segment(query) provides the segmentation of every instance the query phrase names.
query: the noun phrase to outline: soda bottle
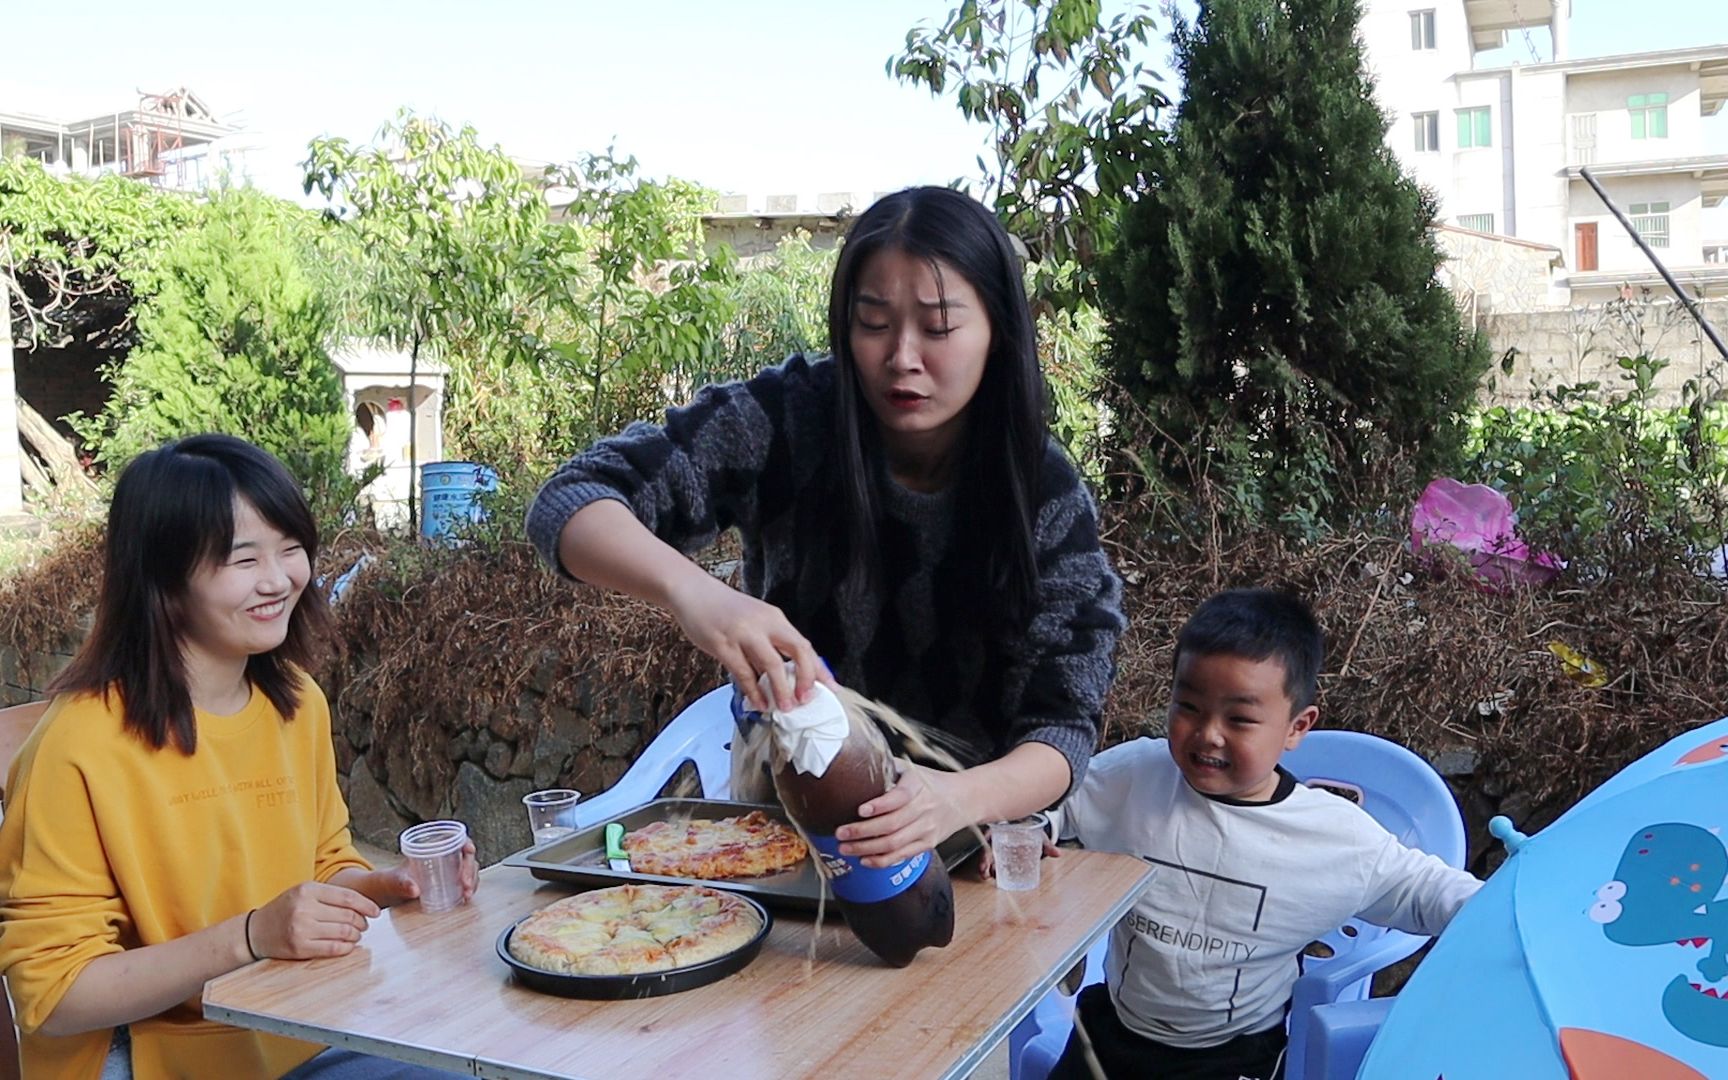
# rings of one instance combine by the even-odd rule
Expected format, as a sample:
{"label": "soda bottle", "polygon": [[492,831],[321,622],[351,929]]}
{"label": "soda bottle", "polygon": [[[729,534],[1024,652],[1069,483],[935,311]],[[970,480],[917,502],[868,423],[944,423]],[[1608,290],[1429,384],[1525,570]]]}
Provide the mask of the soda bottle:
{"label": "soda bottle", "polygon": [[853,717],[829,688],[816,683],[811,701],[790,711],[773,710],[767,720],[773,742],[773,782],[784,807],[816,850],[828,885],[849,927],[865,946],[891,966],[906,967],[921,948],[946,946],[952,940],[954,915],[952,886],[942,860],[930,851],[884,868],[865,867],[857,858],[840,854],[835,834],[841,826],[858,820],[858,806],[888,791],[896,779],[895,761],[883,734],[864,716]]}

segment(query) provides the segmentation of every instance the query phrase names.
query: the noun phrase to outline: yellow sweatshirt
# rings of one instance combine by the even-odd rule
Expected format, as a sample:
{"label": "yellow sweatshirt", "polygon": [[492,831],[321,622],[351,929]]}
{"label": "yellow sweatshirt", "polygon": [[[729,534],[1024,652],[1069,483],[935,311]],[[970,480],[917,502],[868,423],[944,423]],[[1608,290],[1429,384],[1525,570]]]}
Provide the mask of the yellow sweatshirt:
{"label": "yellow sweatshirt", "polygon": [[[94,1080],[100,1073],[112,1030],[51,1038],[36,1032],[87,964],[95,957],[173,940],[263,904],[308,878],[324,882],[345,867],[369,868],[351,844],[346,807],[337,787],[328,704],[320,689],[306,677],[297,716],[286,722],[260,691],[233,717],[197,713],[197,751],[189,757],[170,745],[157,752],[122,728],[119,693],[56,698],[18,755],[7,784],[4,819],[0,823],[0,962],[13,998],[26,1080]],[[320,1046],[204,1021],[197,997],[160,1015],[130,1024],[135,1080],[199,1077],[277,1077],[321,1050]]]}

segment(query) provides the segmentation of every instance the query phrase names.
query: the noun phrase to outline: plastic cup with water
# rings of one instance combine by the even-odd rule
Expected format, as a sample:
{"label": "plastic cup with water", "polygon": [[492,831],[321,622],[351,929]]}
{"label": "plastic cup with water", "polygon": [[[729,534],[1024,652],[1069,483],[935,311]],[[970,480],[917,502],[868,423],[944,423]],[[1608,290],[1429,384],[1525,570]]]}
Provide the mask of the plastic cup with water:
{"label": "plastic cup with water", "polygon": [[400,848],[410,875],[419,886],[421,908],[427,912],[449,911],[463,901],[460,876],[463,846],[468,839],[468,829],[462,822],[442,820],[423,823],[405,830],[400,837]]}
{"label": "plastic cup with water", "polygon": [[549,789],[529,793],[523,797],[534,842],[539,845],[572,833],[577,828],[576,807],[582,793],[572,789]]}
{"label": "plastic cup with water", "polygon": [[1047,818],[1041,813],[1013,821],[993,823],[988,827],[996,882],[1000,889],[1012,891],[1035,890],[1039,884],[1043,844],[1047,833]]}

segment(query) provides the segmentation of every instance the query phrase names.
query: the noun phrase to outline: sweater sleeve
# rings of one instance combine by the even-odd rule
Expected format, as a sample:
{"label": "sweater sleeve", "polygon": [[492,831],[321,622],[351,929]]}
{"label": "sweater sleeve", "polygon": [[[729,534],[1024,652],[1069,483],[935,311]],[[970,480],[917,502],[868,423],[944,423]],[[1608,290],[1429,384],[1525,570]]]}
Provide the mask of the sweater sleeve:
{"label": "sweater sleeve", "polygon": [[749,527],[757,520],[758,479],[786,443],[784,412],[788,396],[799,398],[809,408],[815,366],[795,355],[779,367],[767,369],[748,381],[707,386],[689,404],[667,410],[665,424],[633,423],[621,433],[601,440],[563,465],[539,491],[527,514],[527,534],[544,561],[566,576],[557,554],[559,533],[574,514],[595,501],[610,498],[624,503],[655,536],[687,555],[701,550],[734,525]]}
{"label": "sweater sleeve", "polygon": [[1039,576],[1037,608],[1005,678],[1005,714],[1012,718],[1010,743],[1042,742],[1063,753],[1071,768],[1070,793],[1081,783],[1098,740],[1104,703],[1115,674],[1114,652],[1125,623],[1121,610],[1121,583],[1100,543],[1096,508],[1088,491],[1064,455],[1052,444],[1045,470],[1056,470],[1059,491],[1040,505],[1036,527],[1037,565]]}
{"label": "sweater sleeve", "polygon": [[1374,924],[1432,936],[1442,932],[1466,901],[1480,889],[1483,883],[1468,872],[1452,867],[1435,855],[1407,847],[1376,825],[1379,835],[1376,851],[1371,848],[1364,902],[1358,916]]}
{"label": "sweater sleeve", "polygon": [[89,785],[94,781],[69,756],[71,737],[63,724],[46,731],[40,726],[21,752],[0,827],[0,971],[4,971],[19,1028],[27,1033],[36,1031],[57,1006],[87,964],[95,958],[124,950],[123,939],[131,933],[130,919],[108,868]]}

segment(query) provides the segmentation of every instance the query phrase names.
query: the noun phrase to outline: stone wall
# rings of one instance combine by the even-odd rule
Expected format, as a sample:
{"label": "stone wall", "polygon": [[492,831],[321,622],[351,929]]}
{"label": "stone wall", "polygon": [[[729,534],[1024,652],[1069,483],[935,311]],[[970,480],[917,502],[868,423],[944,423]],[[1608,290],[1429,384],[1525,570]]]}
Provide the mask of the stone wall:
{"label": "stone wall", "polygon": [[[1728,362],[1724,362],[1683,305],[1675,300],[1641,296],[1608,304],[1535,312],[1486,315],[1478,323],[1487,335],[1496,363],[1512,351],[1511,373],[1505,374],[1496,366],[1481,395],[1486,403],[1505,405],[1529,405],[1532,393],[1560,385],[1597,381],[1607,393],[1624,387],[1616,361],[1621,356],[1646,355],[1671,361],[1655,385],[1659,404],[1679,405],[1686,381],[1700,379],[1707,396],[1728,387]],[[1705,300],[1699,305],[1719,334],[1728,337],[1728,299]]]}
{"label": "stone wall", "polygon": [[407,729],[378,733],[373,712],[377,690],[367,685],[364,670],[345,672],[345,682],[327,687],[333,702],[337,761],[357,837],[394,850],[400,831],[420,821],[453,818],[467,823],[484,866],[529,845],[531,838],[521,798],[533,790],[566,786],[593,795],[611,786],[686,702],[583,684],[569,700],[550,700],[548,693],[556,658],[544,656],[512,705],[491,715],[425,716]]}
{"label": "stone wall", "polygon": [[[426,717],[424,729],[411,729],[377,741],[364,669],[352,669],[326,677],[323,684],[333,704],[333,730],[340,786],[349,803],[354,835],[378,847],[395,850],[400,831],[420,821],[453,818],[467,822],[485,866],[529,845],[531,839],[521,798],[530,791],[551,787],[571,787],[591,795],[614,784],[650,740],[687,702],[583,685],[571,701],[547,701],[554,657],[547,656],[537,668],[508,712],[488,717]],[[24,653],[10,643],[0,644],[0,707],[39,700],[45,686],[68,663],[79,642],[70,639],[47,650]],[[430,747],[417,762],[413,747]]]}
{"label": "stone wall", "polygon": [[[609,788],[686,702],[585,685],[572,701],[547,701],[552,660],[549,656],[527,683],[513,709],[493,717],[426,717],[427,728],[376,739],[363,670],[348,672],[345,684],[330,685],[339,782],[349,805],[355,836],[378,847],[394,851],[400,831],[420,821],[453,818],[467,823],[485,866],[527,846],[531,840],[521,796],[547,787],[572,787],[591,796]],[[1515,780],[1482,768],[1472,752],[1461,750],[1439,754],[1433,762],[1461,803],[1469,837],[1469,868],[1485,877],[1504,858],[1499,845],[1488,837],[1487,822],[1495,814],[1507,814],[1521,830],[1532,833],[1554,817],[1559,808],[1539,806],[1517,788]],[[23,657],[10,646],[0,647],[0,706],[38,699],[40,686],[64,665],[73,648]],[[432,751],[416,762],[414,746],[427,745]]]}
{"label": "stone wall", "polygon": [[0,644],[0,707],[26,703],[44,697],[43,687],[67,665],[76,649],[76,641],[59,645],[47,651],[25,652],[8,643]]}

